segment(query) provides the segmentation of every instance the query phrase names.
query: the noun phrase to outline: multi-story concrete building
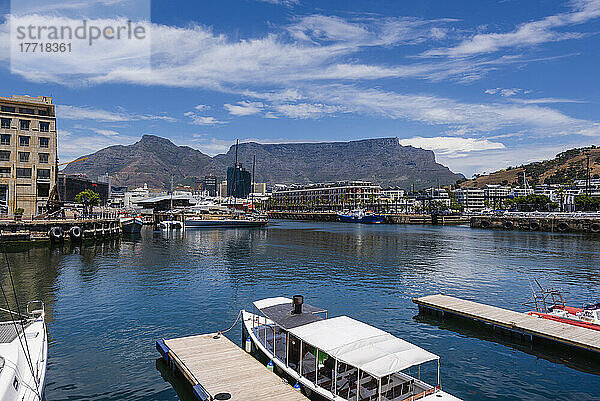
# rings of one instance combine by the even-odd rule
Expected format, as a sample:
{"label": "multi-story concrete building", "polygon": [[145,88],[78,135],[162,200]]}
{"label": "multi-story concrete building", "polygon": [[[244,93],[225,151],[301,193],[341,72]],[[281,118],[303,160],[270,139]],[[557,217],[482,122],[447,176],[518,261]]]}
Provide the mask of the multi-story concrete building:
{"label": "multi-story concrete building", "polygon": [[381,187],[368,182],[358,181],[340,181],[342,182],[313,184],[305,185],[293,185],[285,188],[275,187],[272,196],[276,202],[281,204],[296,205],[312,204],[313,205],[323,204],[355,206],[366,205],[378,201],[381,196]]}
{"label": "multi-story concrete building", "polygon": [[57,162],[57,141],[55,108],[51,97],[41,96],[36,97],[22,96],[0,97],[0,214],[6,216],[13,216],[16,209],[23,209],[26,216],[41,214],[46,211],[48,199],[52,190],[56,184]]}
{"label": "multi-story concrete building", "polygon": [[488,201],[490,206],[495,208],[502,207],[503,202],[510,197],[511,191],[511,187],[494,184],[488,184],[484,189],[484,196],[486,201]]}
{"label": "multi-story concrete building", "polygon": [[479,211],[483,210],[485,206],[485,192],[483,189],[473,188],[460,188],[453,191],[455,195],[456,201],[464,207],[464,211],[468,212]]}

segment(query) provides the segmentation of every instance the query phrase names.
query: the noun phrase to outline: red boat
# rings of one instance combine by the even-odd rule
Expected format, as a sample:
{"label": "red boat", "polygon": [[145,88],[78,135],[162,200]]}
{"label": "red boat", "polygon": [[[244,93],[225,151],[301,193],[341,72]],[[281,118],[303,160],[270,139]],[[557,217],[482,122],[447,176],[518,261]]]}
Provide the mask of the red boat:
{"label": "red boat", "polygon": [[535,307],[535,311],[528,312],[529,315],[573,325],[600,331],[600,303],[584,305],[582,309],[565,305],[565,298],[563,289],[543,289],[539,283],[540,290],[533,292],[533,296],[523,305]]}

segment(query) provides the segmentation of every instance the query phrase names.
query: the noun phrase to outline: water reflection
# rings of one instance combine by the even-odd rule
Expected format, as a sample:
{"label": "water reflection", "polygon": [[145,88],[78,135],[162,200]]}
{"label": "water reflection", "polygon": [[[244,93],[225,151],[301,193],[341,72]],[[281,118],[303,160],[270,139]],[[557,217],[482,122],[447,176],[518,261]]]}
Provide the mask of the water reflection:
{"label": "water reflection", "polygon": [[[78,246],[10,246],[8,251],[20,302],[41,298],[47,305],[50,340],[47,400],[175,400],[186,395],[157,376],[155,340],[220,330],[230,326],[241,308],[250,306],[253,300],[271,296],[305,294],[308,303],[328,308],[331,316],[348,315],[381,328],[439,354],[442,359],[442,380],[447,391],[470,400],[570,398],[576,389],[578,399],[593,399],[600,391],[598,376],[585,373],[597,367],[586,368],[558,355],[545,356],[513,346],[502,345],[476,333],[465,335],[445,326],[414,320],[417,309],[410,298],[440,292],[520,311],[530,293],[529,280],[535,277],[548,286],[564,287],[570,303],[579,305],[598,295],[600,250],[595,239],[579,235],[479,230],[462,227],[400,226],[368,226],[332,223],[279,222],[265,229],[203,230],[155,232],[145,227],[140,235],[124,236],[119,240],[84,243]],[[236,328],[229,333],[231,339],[239,343],[239,332]],[[9,284],[6,274],[1,275],[2,285]]]}

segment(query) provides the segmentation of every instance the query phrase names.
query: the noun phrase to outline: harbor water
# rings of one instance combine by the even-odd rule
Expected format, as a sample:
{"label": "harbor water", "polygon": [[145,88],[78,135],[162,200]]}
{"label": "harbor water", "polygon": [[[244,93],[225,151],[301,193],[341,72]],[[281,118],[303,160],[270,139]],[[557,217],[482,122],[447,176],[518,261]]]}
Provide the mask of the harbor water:
{"label": "harbor water", "polygon": [[[40,298],[46,303],[49,338],[49,357],[46,400],[178,400],[178,395],[157,369],[155,340],[218,331],[230,326],[241,308],[249,308],[253,300],[267,297],[303,294],[306,302],[329,309],[329,316],[347,315],[383,329],[441,356],[442,387],[448,392],[466,400],[534,400],[557,399],[597,400],[600,393],[600,374],[594,358],[559,349],[540,350],[489,336],[485,330],[419,317],[411,298],[440,292],[515,310],[527,310],[521,305],[530,295],[533,278],[548,286],[563,287],[569,304],[577,306],[600,298],[600,249],[597,238],[575,234],[483,230],[466,227],[383,225],[276,221],[267,228],[199,230],[168,234],[144,229],[142,235],[75,246],[11,246],[7,250],[20,302]],[[227,335],[239,343],[240,325]],[[3,267],[2,282],[6,289],[10,284]]]}

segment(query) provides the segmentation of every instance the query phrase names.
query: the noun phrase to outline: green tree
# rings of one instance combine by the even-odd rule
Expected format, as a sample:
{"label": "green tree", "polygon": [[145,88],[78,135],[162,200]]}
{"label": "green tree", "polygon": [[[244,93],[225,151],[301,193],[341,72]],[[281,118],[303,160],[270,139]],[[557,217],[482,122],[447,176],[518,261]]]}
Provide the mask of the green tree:
{"label": "green tree", "polygon": [[578,195],[574,198],[576,210],[581,211],[596,211],[600,210],[600,198],[588,196],[589,195]]}
{"label": "green tree", "polygon": [[87,190],[82,191],[75,196],[75,201],[83,205],[84,207],[84,212],[86,215],[90,213],[93,206],[98,206],[100,203],[100,198],[99,194],[90,189],[85,189]]}

